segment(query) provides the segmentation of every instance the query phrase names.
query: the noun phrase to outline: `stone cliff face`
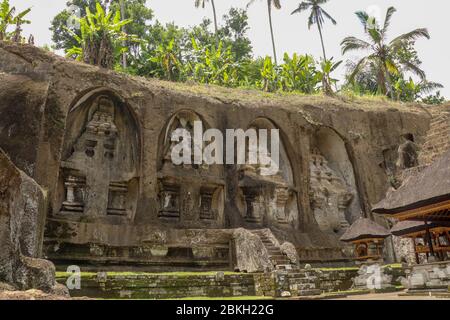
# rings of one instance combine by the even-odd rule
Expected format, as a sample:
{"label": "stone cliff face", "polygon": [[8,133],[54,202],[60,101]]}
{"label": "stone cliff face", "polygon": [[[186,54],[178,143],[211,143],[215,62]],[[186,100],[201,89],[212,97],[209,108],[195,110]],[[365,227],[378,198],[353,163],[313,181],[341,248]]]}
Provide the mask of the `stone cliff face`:
{"label": "stone cliff face", "polygon": [[41,254],[46,210],[45,206],[46,202],[45,193],[37,183],[23,172],[16,168],[0,147],[0,282],[6,282],[21,290],[36,288],[49,292],[53,290],[56,285],[55,278],[55,266],[50,262],[39,258]]}
{"label": "stone cliff face", "polygon": [[[381,199],[389,186],[388,175],[395,164],[402,134],[410,134],[420,142],[429,126],[430,117],[421,106],[396,104],[381,101],[349,100],[289,95],[264,94],[260,92],[171,83],[128,76],[66,60],[33,47],[0,43],[0,145],[15,164],[48,191],[49,201],[45,247],[46,254],[55,261],[81,261],[124,262],[147,265],[168,263],[180,266],[224,266],[232,255],[229,250],[230,232],[219,232],[208,238],[202,232],[242,227],[252,229],[269,228],[281,242],[288,241],[295,244],[301,261],[325,261],[345,259],[338,237],[357,217],[370,215],[370,206]],[[261,176],[261,164],[249,166],[238,165],[178,166],[168,161],[172,147],[170,134],[180,128],[192,130],[195,121],[200,121],[204,128],[215,128],[224,133],[226,129],[280,129],[280,171],[275,176]]]}

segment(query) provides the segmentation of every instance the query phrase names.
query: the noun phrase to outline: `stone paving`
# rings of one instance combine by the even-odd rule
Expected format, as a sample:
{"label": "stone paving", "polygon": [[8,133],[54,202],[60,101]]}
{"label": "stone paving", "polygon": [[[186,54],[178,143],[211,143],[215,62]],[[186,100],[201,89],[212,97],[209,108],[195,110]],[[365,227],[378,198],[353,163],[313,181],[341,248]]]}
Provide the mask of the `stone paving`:
{"label": "stone paving", "polygon": [[389,293],[368,294],[360,295],[352,295],[342,298],[332,299],[335,300],[450,300],[450,298],[444,298],[432,296],[405,296],[399,295],[399,292],[393,292]]}

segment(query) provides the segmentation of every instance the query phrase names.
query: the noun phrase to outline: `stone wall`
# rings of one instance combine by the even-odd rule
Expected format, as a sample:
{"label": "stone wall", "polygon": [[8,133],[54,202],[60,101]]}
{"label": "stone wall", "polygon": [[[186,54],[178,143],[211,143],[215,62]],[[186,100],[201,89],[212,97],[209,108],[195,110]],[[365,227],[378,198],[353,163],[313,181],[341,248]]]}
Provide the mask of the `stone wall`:
{"label": "stone wall", "polygon": [[[352,289],[353,285],[353,279],[358,276],[358,272],[359,268],[348,268],[326,269],[315,269],[318,273],[319,282],[319,288],[324,292],[330,292],[347,291]],[[401,278],[406,276],[405,269],[401,267],[396,266],[394,267],[384,267],[384,272],[388,275],[392,276],[392,285],[396,286],[401,285]]]}
{"label": "stone wall", "polygon": [[[338,239],[348,223],[360,215],[370,216],[370,204],[380,201],[389,185],[387,169],[396,158],[389,150],[397,150],[403,133],[411,133],[419,143],[429,126],[429,115],[421,108],[413,105],[393,104],[382,101],[348,100],[340,98],[268,95],[260,92],[165,82],[134,77],[66,60],[34,47],[0,42],[0,145],[18,167],[27,173],[48,191],[50,203],[47,222],[46,246],[54,249],[84,245],[78,254],[84,253],[83,260],[99,261],[108,252],[117,252],[116,260],[127,259],[127,247],[175,246],[172,242],[156,237],[149,240],[144,231],[153,228],[162,232],[169,230],[214,230],[240,228],[270,228],[281,244],[286,241],[295,244],[301,260],[319,262],[348,260]],[[281,144],[281,169],[275,176],[267,179],[260,174],[261,166],[176,166],[166,159],[172,147],[167,138],[174,129],[190,127],[195,120],[200,120],[205,128],[216,128],[223,132],[229,128],[280,128]],[[58,259],[58,250],[53,250],[53,259]],[[96,250],[112,246],[114,250]],[[24,142],[13,144],[11,138]]]}
{"label": "stone wall", "polygon": [[[333,293],[352,290],[353,280],[358,274],[358,268],[343,268],[339,269],[317,269],[265,272],[267,273],[233,273],[229,272],[203,273],[169,273],[165,274],[149,273],[113,272],[81,273],[80,289],[71,289],[71,296],[76,297],[85,296],[99,298],[163,299],[170,298],[195,297],[230,297],[249,296],[268,297],[311,296],[323,293]],[[406,274],[404,269],[399,267],[389,268],[383,268],[387,274],[392,276],[392,285],[399,286]],[[57,281],[61,284],[66,284],[70,274],[58,272]],[[69,284],[74,282],[69,279]]]}
{"label": "stone wall", "polygon": [[[85,273],[81,275],[80,289],[75,288],[70,291],[72,297],[79,297],[83,296],[99,298],[148,299],[159,299],[193,297],[238,297],[247,296],[270,297],[303,296],[316,295],[322,293],[317,284],[317,272],[313,270],[298,270],[293,272],[241,273],[218,272],[214,274],[208,273],[173,273],[163,274],[141,273],[117,273],[111,272]],[[60,273],[57,279],[59,283],[68,285],[72,282],[67,275]]]}
{"label": "stone wall", "polygon": [[[254,278],[252,274],[227,274],[219,273],[215,275],[163,275],[151,274],[109,275],[106,273],[100,273],[81,277],[81,290],[70,290],[71,296],[76,297],[84,296],[100,298],[147,299],[159,299],[193,297],[225,297],[254,296],[256,295]],[[65,285],[66,277],[62,277],[57,280]]]}
{"label": "stone wall", "polygon": [[324,292],[329,292],[346,291],[351,289],[353,283],[352,279],[357,276],[358,272],[357,268],[346,269],[345,267],[341,269],[337,269],[333,270],[331,269],[327,270],[325,269],[319,270],[319,279],[320,289]]}

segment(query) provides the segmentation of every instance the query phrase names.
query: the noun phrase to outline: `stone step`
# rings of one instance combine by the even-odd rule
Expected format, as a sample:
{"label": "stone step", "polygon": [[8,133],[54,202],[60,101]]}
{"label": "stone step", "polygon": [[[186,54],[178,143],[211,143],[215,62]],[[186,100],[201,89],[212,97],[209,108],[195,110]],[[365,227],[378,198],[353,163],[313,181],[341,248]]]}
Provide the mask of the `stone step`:
{"label": "stone step", "polygon": [[275,266],[276,270],[283,270],[285,271],[294,270],[295,266],[294,266],[290,264],[278,264],[276,265]]}
{"label": "stone step", "polygon": [[446,118],[439,118],[435,120],[432,120],[430,123],[430,127],[433,128],[433,127],[445,124],[448,124],[450,119]]}
{"label": "stone step", "polygon": [[290,261],[289,260],[279,259],[270,259],[270,261],[271,261],[273,265],[286,265],[290,264]]}
{"label": "stone step", "polygon": [[433,127],[439,125],[446,124],[450,122],[450,118],[446,117],[441,117],[433,119],[430,122],[430,127]]}
{"label": "stone step", "polygon": [[449,136],[449,133],[447,132],[441,132],[437,134],[433,134],[432,136],[427,136],[426,143],[428,142],[429,143],[441,140],[447,140]]}
{"label": "stone step", "polygon": [[284,259],[288,260],[286,256],[282,254],[279,254],[275,255],[270,255],[270,258],[273,259]]}
{"label": "stone step", "polygon": [[290,261],[290,260],[286,258],[282,258],[278,257],[277,258],[271,257],[269,255],[269,259],[273,262],[275,262],[279,264],[288,263],[289,265]]}
{"label": "stone step", "polygon": [[258,235],[263,235],[265,231],[263,230],[252,230],[251,232]]}
{"label": "stone step", "polygon": [[426,136],[425,139],[426,142],[432,141],[432,140],[440,137],[444,137],[448,136],[450,130],[447,128],[443,129],[435,130],[434,129],[429,131]]}
{"label": "stone step", "polygon": [[450,144],[449,142],[442,142],[438,144],[435,144],[428,146],[424,148],[423,149],[423,150],[428,151],[436,150],[440,150],[444,149],[445,151],[446,147]]}

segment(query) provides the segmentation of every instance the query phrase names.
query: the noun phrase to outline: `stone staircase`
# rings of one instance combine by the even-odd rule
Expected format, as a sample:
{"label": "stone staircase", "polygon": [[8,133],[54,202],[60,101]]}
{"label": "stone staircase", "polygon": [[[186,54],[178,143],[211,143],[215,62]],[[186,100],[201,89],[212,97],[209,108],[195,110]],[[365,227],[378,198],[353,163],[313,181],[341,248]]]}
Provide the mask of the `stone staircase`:
{"label": "stone staircase", "polygon": [[438,157],[450,149],[450,111],[441,112],[431,120],[430,128],[426,135],[424,144],[422,145],[421,150],[419,157],[419,161],[420,165],[428,165],[434,161]]}
{"label": "stone staircase", "polygon": [[274,243],[266,233],[265,230],[253,230],[252,233],[256,235],[260,238],[268,253],[271,261],[273,265],[276,270],[289,270],[294,269],[298,267],[290,262],[289,258],[284,254],[278,246],[274,244]]}
{"label": "stone staircase", "polygon": [[318,276],[315,270],[300,269],[298,265],[292,263],[286,255],[281,251],[280,247],[276,245],[269,235],[270,231],[266,230],[254,230],[251,232],[259,237],[267,250],[271,261],[275,269],[276,293],[277,297],[287,297],[321,295],[318,284]]}

